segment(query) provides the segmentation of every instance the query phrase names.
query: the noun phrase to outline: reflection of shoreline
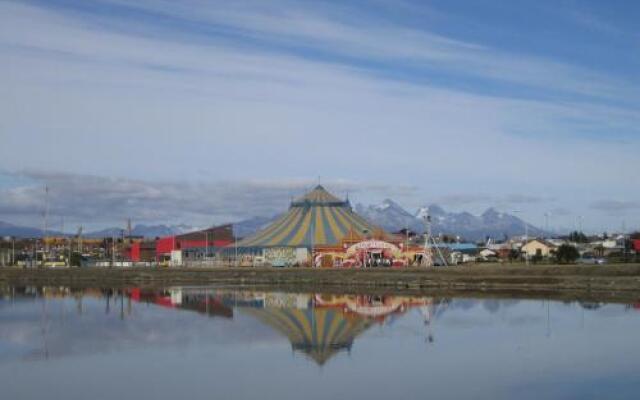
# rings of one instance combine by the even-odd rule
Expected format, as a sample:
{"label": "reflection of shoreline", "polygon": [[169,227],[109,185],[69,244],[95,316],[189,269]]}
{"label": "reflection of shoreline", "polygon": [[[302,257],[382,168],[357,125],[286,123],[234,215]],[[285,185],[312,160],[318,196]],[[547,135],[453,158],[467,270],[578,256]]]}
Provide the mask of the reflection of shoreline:
{"label": "reflection of shoreline", "polygon": [[119,311],[121,320],[132,318],[133,303],[150,304],[169,310],[194,311],[201,315],[234,319],[236,311],[248,315],[288,339],[294,351],[303,353],[319,365],[323,365],[336,354],[343,351],[350,352],[356,338],[375,324],[382,324],[405,313],[412,308],[419,307],[427,325],[431,322],[433,299],[425,297],[394,296],[344,295],[337,296],[320,294],[238,291],[219,290],[204,288],[172,288],[161,290],[134,288],[123,290],[102,289],[74,290],[66,288],[36,288],[30,287],[12,291],[13,296],[37,300],[74,298],[78,305],[78,315],[82,314],[82,298],[89,297],[105,303],[105,315]]}
{"label": "reflection of shoreline", "polygon": [[[249,291],[237,291],[207,288],[172,288],[161,290],[134,288],[125,290],[109,289],[73,289],[62,287],[46,287],[0,288],[0,305],[4,318],[0,338],[11,345],[15,338],[21,338],[22,360],[43,360],[65,356],[126,349],[136,346],[183,345],[205,341],[242,344],[285,337],[296,354],[302,354],[321,366],[339,354],[350,353],[359,336],[374,326],[394,327],[395,321],[414,310],[420,315],[424,325],[417,330],[410,328],[414,334],[425,336],[425,340],[430,343],[434,341],[435,322],[446,312],[454,311],[495,313],[515,305],[519,301],[460,299],[402,296],[343,295]],[[605,303],[571,302],[583,312],[601,310]],[[233,322],[215,323],[204,316]],[[549,303],[545,301],[548,329],[549,333]],[[631,311],[638,306],[629,305],[624,309]],[[175,313],[182,310],[192,313]],[[27,310],[26,318],[21,313]],[[180,325],[188,320],[188,325]]]}
{"label": "reflection of shoreline", "polygon": [[204,281],[209,285],[223,285],[244,290],[250,286],[279,291],[308,292],[370,292],[383,291],[389,294],[448,297],[504,298],[572,300],[625,303],[638,302],[640,290],[640,283],[635,278],[640,272],[640,265],[635,264],[601,266],[581,266],[537,265],[528,267],[516,265],[459,266],[454,268],[416,269],[399,271],[387,268],[373,268],[365,270],[269,268],[165,269],[143,268],[122,269],[96,268],[76,268],[61,270],[0,268],[0,281],[8,285],[50,285],[65,286],[71,284],[84,287],[94,287],[98,286],[118,288],[139,286],[141,281],[146,285],[160,288],[172,285],[201,285]]}

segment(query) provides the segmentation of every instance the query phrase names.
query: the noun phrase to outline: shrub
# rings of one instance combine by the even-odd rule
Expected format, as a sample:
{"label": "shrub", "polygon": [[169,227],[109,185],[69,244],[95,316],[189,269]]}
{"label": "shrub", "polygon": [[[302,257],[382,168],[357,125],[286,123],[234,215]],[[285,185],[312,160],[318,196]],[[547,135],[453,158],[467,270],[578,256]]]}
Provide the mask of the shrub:
{"label": "shrub", "polygon": [[579,253],[575,246],[564,244],[557,249],[556,254],[556,258],[557,262],[562,264],[567,263],[572,263],[576,261],[579,257]]}

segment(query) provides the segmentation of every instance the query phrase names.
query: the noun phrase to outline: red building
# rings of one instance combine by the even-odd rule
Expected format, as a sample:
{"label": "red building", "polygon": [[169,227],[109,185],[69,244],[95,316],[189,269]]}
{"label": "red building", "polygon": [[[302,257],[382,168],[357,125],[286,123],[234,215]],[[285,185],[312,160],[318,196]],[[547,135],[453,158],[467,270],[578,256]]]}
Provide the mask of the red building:
{"label": "red building", "polygon": [[168,258],[173,250],[184,250],[194,248],[213,248],[226,246],[234,242],[233,229],[231,224],[227,224],[199,231],[191,232],[185,234],[158,238],[155,243],[156,260],[159,261],[163,258]]}
{"label": "red building", "polygon": [[126,258],[134,262],[152,262],[156,260],[156,241],[154,240],[152,241],[138,241],[131,244],[127,251]]}
{"label": "red building", "polygon": [[169,258],[173,250],[183,250],[196,248],[213,250],[215,248],[224,247],[234,242],[233,230],[231,224],[227,224],[198,231],[190,232],[185,234],[163,237],[152,240],[140,240],[132,242],[123,252],[124,257],[129,260],[135,262],[153,262],[162,261]]}

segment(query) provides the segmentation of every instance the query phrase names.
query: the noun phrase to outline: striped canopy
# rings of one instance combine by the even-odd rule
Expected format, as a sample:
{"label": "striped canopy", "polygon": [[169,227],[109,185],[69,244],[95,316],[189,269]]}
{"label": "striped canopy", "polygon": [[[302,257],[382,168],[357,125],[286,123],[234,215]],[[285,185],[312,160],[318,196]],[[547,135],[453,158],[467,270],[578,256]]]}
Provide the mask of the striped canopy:
{"label": "striped canopy", "polygon": [[350,350],[355,338],[367,329],[373,324],[373,320],[363,318],[355,316],[345,316],[340,310],[311,308],[306,309],[274,308],[257,309],[251,308],[245,308],[241,311],[251,314],[281,333],[287,336],[292,346],[293,350],[302,352],[320,365],[326,364],[327,360],[341,350]]}
{"label": "striped canopy", "polygon": [[291,203],[289,211],[265,229],[239,242],[238,247],[312,247],[338,244],[341,239],[351,232],[359,235],[381,231],[378,227],[371,224],[353,211],[348,201],[343,201],[328,192],[319,184],[315,189]]}

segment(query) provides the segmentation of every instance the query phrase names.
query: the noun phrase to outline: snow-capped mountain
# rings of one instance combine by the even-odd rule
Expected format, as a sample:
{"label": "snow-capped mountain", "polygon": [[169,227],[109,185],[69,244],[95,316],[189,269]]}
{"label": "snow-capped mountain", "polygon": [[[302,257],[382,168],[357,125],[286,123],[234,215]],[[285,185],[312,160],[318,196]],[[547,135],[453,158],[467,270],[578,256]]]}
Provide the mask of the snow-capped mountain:
{"label": "snow-capped mountain", "polygon": [[[499,240],[505,236],[524,235],[524,221],[515,216],[490,208],[480,215],[474,215],[468,212],[447,212],[441,207],[434,204],[420,208],[412,214],[390,199],[386,199],[381,204],[365,206],[360,204],[356,205],[355,211],[366,219],[390,232],[395,232],[407,228],[415,232],[422,233],[424,229],[424,216],[431,215],[432,231],[433,235],[442,234],[456,235],[471,241],[483,240],[488,236]],[[132,230],[132,235],[150,238],[169,236],[203,229],[184,224],[176,225],[146,225],[138,224]],[[239,221],[233,224],[234,231],[238,237],[246,237],[264,228],[277,219],[282,214],[269,217],[262,217],[258,216]],[[42,229],[17,226],[8,223],[0,222],[0,236],[33,237],[42,237]],[[87,233],[85,237],[120,237],[123,233],[123,228],[114,227]],[[529,235],[534,236],[543,233],[541,229],[528,224]],[[61,235],[60,232],[49,231],[49,235]]]}
{"label": "snow-capped mountain", "polygon": [[408,212],[399,205],[390,199],[386,199],[379,205],[374,205],[364,206],[358,203],[355,207],[355,211],[364,218],[390,232],[394,232],[402,229],[407,228],[413,231],[422,231],[423,227],[423,222],[414,215]]}
{"label": "snow-capped mountain", "polygon": [[[441,207],[435,204],[419,208],[413,215],[391,200],[387,199],[379,205],[365,207],[361,205],[356,206],[356,211],[365,218],[391,232],[395,232],[408,227],[411,230],[420,233],[424,232],[424,220],[427,215],[431,216],[432,234],[447,234],[460,236],[468,240],[483,240],[488,236],[496,239],[505,237],[524,234],[524,221],[513,215],[499,212],[493,208],[489,208],[479,216],[466,212],[447,212]],[[543,230],[528,224],[529,235],[533,236],[541,234]]]}

